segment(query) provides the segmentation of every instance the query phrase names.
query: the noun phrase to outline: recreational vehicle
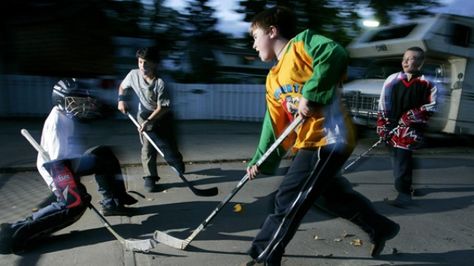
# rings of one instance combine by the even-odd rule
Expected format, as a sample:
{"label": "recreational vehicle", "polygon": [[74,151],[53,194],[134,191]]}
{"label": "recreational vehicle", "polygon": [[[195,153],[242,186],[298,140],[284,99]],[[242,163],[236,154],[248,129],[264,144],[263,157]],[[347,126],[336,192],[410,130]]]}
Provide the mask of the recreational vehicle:
{"label": "recreational vehicle", "polygon": [[438,87],[438,108],[429,125],[431,131],[455,134],[474,134],[474,40],[472,34],[474,27],[474,18],[444,14],[440,14],[430,18],[409,21],[399,25],[383,27],[367,31],[347,46],[351,59],[348,82],[344,84],[343,97],[357,125],[375,126],[379,98],[383,83],[390,74],[401,71],[401,62],[405,49],[417,45],[426,51],[426,57],[422,72]]}

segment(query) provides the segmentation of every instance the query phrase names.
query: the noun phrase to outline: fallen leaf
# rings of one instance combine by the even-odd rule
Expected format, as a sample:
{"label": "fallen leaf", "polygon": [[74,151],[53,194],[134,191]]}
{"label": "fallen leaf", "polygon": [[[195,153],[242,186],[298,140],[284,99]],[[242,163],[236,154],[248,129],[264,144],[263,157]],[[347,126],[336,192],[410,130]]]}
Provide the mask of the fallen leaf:
{"label": "fallen leaf", "polygon": [[354,239],[351,241],[351,245],[356,246],[362,246],[362,240],[360,239]]}
{"label": "fallen leaf", "polygon": [[243,211],[243,207],[242,204],[240,204],[238,203],[234,205],[233,210],[234,212],[238,213]]}
{"label": "fallen leaf", "polygon": [[317,235],[315,235],[314,238],[316,240],[324,240],[324,238],[321,238]]}

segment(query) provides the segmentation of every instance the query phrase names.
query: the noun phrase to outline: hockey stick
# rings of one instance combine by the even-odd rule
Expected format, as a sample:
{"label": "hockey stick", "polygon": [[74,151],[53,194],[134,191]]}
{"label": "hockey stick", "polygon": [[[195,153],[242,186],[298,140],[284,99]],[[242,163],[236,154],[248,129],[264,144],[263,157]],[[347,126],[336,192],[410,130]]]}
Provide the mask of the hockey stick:
{"label": "hockey stick", "polygon": [[[140,240],[127,240],[122,237],[112,228],[110,224],[100,213],[93,205],[89,203],[88,206],[94,212],[104,225],[110,233],[112,233],[117,240],[124,246],[126,250],[136,251],[140,251],[145,252],[153,248],[154,248],[154,243],[152,239]],[[30,134],[26,129],[21,129],[21,133],[28,141],[47,161],[51,161],[49,154],[43,148]]]}
{"label": "hockey stick", "polygon": [[[168,164],[181,179],[189,188],[195,195],[202,196],[214,196],[218,194],[218,190],[217,187],[214,187],[206,189],[200,189],[196,188],[193,184],[186,179],[183,174],[179,172],[176,168],[169,164]],[[164,154],[163,153],[152,139],[148,133],[144,131],[142,132],[141,132],[145,137],[152,145],[163,158],[164,158]],[[129,113],[127,113],[127,115],[132,122],[134,123],[137,128],[140,128],[140,126],[136,119]]]}
{"label": "hockey stick", "polygon": [[352,166],[362,158],[376,147],[383,141],[381,137],[377,142],[376,142],[367,150],[361,154],[355,159],[341,170],[341,174],[346,172],[346,170],[350,168]]}
{"label": "hockey stick", "polygon": [[[381,143],[385,140],[383,138],[379,138],[379,140],[373,144],[370,148],[361,154],[355,159],[341,170],[341,174],[344,173],[352,166],[358,161],[371,151]],[[392,136],[398,127],[398,126],[394,128],[388,133],[388,136]]]}
{"label": "hockey stick", "polygon": [[[171,247],[184,250],[190,243],[209,223],[220,211],[224,205],[228,203],[237,193],[245,184],[249,180],[249,176],[247,173],[239,182],[235,188],[222,200],[212,212],[192,233],[189,237],[183,240],[169,235],[163,232],[156,230],[154,233],[154,238],[156,242],[162,243]],[[303,120],[301,117],[297,117],[285,130],[272,145],[262,156],[255,165],[260,166],[267,158],[281,143]]]}
{"label": "hockey stick", "polygon": [[112,229],[112,227],[108,221],[105,218],[96,208],[96,207],[89,203],[89,207],[97,216],[103,223],[103,224],[114,236],[125,248],[126,250],[137,251],[146,252],[153,248],[154,248],[154,243],[152,239],[138,240],[129,240],[125,239],[119,235],[116,231]]}

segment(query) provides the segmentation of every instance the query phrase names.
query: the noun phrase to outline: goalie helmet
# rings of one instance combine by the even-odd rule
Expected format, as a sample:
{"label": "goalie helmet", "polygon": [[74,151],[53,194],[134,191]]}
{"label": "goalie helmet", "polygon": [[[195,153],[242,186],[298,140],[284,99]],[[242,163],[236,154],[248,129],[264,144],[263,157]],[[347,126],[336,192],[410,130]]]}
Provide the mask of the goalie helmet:
{"label": "goalie helmet", "polygon": [[54,85],[52,95],[52,100],[53,104],[59,107],[65,114],[71,118],[76,118],[80,120],[86,120],[100,117],[100,108],[99,103],[91,93],[89,89],[85,87],[74,78],[70,78],[68,79],[63,79]]}

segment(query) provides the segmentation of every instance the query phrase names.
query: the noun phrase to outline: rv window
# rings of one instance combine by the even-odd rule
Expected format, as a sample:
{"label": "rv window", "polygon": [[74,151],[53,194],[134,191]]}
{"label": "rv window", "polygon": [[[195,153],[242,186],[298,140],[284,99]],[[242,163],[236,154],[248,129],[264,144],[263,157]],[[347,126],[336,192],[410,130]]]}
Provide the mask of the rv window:
{"label": "rv window", "polygon": [[452,24],[452,31],[451,40],[452,44],[459,46],[465,47],[469,47],[469,44],[471,36],[471,28],[467,26],[459,24]]}
{"label": "rv window", "polygon": [[393,27],[389,29],[384,29],[377,32],[366,41],[368,42],[373,42],[386,40],[403,38],[409,35],[411,32],[416,26],[416,24],[408,24],[410,25],[406,25],[395,27]]}

